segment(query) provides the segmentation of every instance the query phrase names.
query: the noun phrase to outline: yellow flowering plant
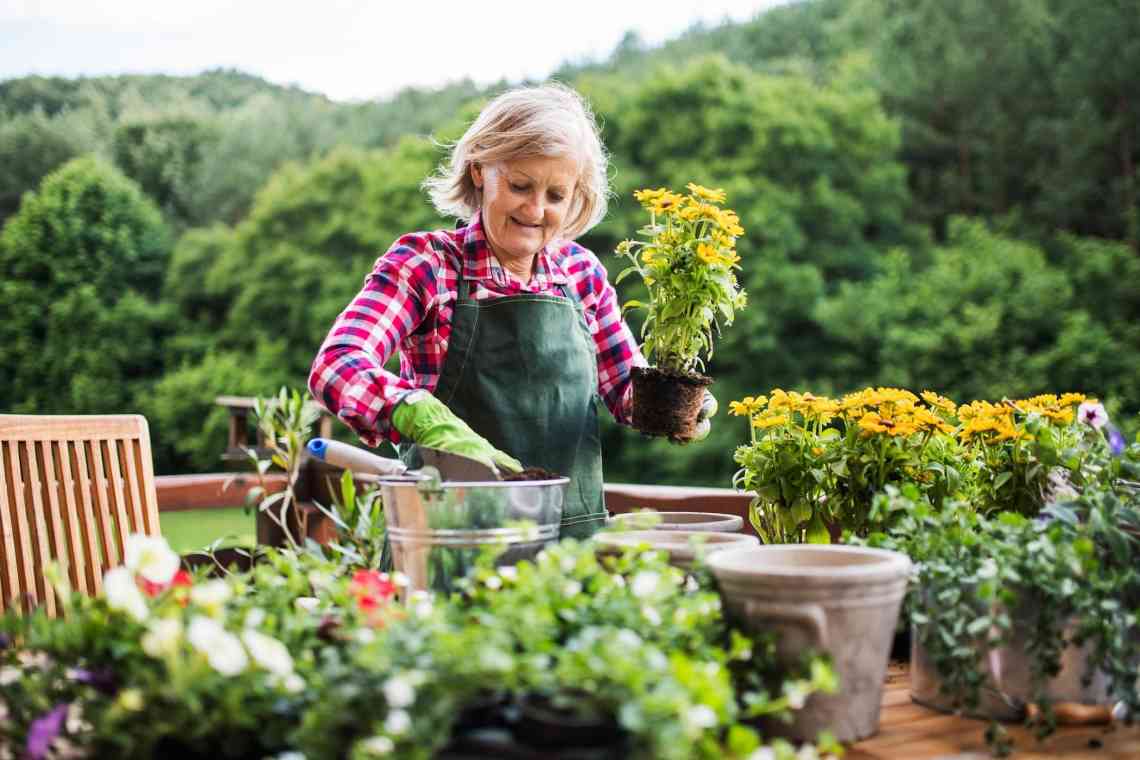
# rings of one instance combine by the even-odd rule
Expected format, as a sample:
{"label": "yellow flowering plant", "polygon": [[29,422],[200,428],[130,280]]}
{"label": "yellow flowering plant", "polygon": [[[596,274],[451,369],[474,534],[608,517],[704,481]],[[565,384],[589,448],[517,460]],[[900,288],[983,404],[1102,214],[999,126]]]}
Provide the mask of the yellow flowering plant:
{"label": "yellow flowering plant", "polygon": [[1086,483],[1098,477],[1098,453],[1117,445],[1106,431],[1119,435],[1108,425],[1103,406],[1078,393],[1050,394],[996,403],[980,400],[960,405],[929,390],[917,395],[897,388],[868,388],[836,399],[775,389],[770,395],[730,402],[730,413],[750,419],[750,443],[736,449],[734,486],[756,492],[751,511],[752,522],[765,542],[830,542],[844,529],[861,536],[890,528],[902,515],[872,508],[873,497],[890,486],[907,488],[939,509],[952,497],[985,514],[1010,511],[1034,517],[1051,501],[1076,495]]}
{"label": "yellow flowering plant", "polygon": [[746,296],[739,286],[734,272],[740,269],[735,241],[745,233],[735,212],[722,206],[726,200],[725,191],[688,183],[689,193],[683,195],[664,188],[639,190],[633,194],[650,216],[650,222],[638,231],[645,241],[625,240],[617,246],[616,253],[632,262],[614,279],[616,284],[637,272],[648,290],[648,300],[629,300],[622,307],[623,314],[632,309],[644,309],[647,313],[641,332],[643,353],[661,369],[678,375],[704,369],[703,359],[713,354],[714,332],[733,321],[735,312],[745,306]]}
{"label": "yellow flowering plant", "polygon": [[735,487],[756,493],[750,512],[751,521],[765,543],[831,543],[846,529],[861,536],[890,526],[884,524],[898,516],[872,512],[873,496],[889,485],[914,485],[937,505],[960,489],[962,450],[955,432],[954,403],[928,391],[920,397],[906,390],[891,388],[868,388],[837,399],[776,389],[767,396],[751,397],[730,403],[730,413],[749,419],[750,443],[737,448],[734,459],[741,466],[733,478]]}
{"label": "yellow flowering plant", "polygon": [[1108,422],[1103,407],[1097,402],[1077,392],[1059,395],[1045,394],[1018,400],[1004,400],[999,403],[976,401],[957,407],[958,436],[971,458],[971,497],[979,510],[985,512],[1010,511],[1033,517],[1051,500],[1075,494],[1094,473],[1090,457],[1095,448],[1108,445],[1098,431]]}

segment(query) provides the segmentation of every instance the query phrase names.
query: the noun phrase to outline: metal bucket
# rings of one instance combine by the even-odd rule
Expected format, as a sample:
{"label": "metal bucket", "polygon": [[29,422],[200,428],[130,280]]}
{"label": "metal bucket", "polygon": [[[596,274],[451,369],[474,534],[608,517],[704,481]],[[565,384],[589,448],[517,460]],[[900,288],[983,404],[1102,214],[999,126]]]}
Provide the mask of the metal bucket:
{"label": "metal bucket", "polygon": [[411,590],[451,591],[455,581],[465,576],[481,553],[493,546],[498,553],[497,564],[508,565],[533,557],[547,544],[558,539],[568,478],[538,481],[515,481],[443,482],[426,475],[404,475],[382,478],[380,482],[394,569],[408,576]]}

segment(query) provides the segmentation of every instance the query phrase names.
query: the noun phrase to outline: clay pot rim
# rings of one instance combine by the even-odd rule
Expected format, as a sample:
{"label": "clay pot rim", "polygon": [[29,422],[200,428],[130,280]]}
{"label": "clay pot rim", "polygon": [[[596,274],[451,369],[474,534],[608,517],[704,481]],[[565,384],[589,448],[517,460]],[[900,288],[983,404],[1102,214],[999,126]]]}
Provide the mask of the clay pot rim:
{"label": "clay pot rim", "polygon": [[[673,511],[641,510],[615,515],[611,518],[612,522],[620,524],[631,522],[635,523],[647,513],[655,513],[660,519],[660,523],[647,530],[681,532],[715,532],[734,533],[743,526],[743,518],[738,515],[731,515],[720,513],[692,511]],[[687,517],[702,518],[689,522],[671,522],[669,518]],[[704,525],[718,525],[718,530],[703,529],[697,526]]]}
{"label": "clay pot rim", "polygon": [[709,531],[656,530],[633,530],[624,532],[602,533],[595,536],[595,540],[599,545],[608,549],[622,549],[646,545],[655,550],[672,551],[678,550],[687,551],[695,546],[691,539],[696,536],[702,537],[706,548],[726,551],[730,548],[740,548],[758,545],[758,538],[743,534]]}
{"label": "clay pot rim", "polygon": [[[772,578],[785,582],[794,579],[841,579],[867,582],[908,577],[912,567],[909,557],[901,553],[882,549],[842,545],[800,544],[775,544],[722,550],[710,555],[707,564],[718,579],[758,580]],[[792,555],[804,554],[831,555],[857,560],[857,564],[784,564],[780,561]]]}

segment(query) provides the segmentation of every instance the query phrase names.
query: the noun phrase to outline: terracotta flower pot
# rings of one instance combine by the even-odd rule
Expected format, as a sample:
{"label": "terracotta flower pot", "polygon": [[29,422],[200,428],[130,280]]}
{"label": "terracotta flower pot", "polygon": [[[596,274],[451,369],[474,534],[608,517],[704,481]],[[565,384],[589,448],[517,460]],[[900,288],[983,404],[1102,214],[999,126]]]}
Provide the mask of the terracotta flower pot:
{"label": "terracotta flower pot", "polygon": [[633,426],[641,432],[649,435],[667,437],[680,442],[691,441],[696,434],[697,420],[705,388],[713,383],[710,377],[694,373],[680,374],[653,367],[648,368],[634,367],[631,372],[633,387]]}
{"label": "terracotta flower pot", "polygon": [[714,553],[707,561],[717,580],[729,615],[743,628],[753,632],[778,631],[777,660],[788,668],[798,663],[806,648],[829,652],[840,682],[838,694],[812,694],[803,708],[793,713],[791,724],[773,720],[762,725],[763,732],[811,742],[824,729],[829,727],[840,742],[852,742],[877,732],[883,686],[892,640],[912,563],[904,554],[877,549],[837,545],[770,545]]}
{"label": "terracotta flower pot", "polygon": [[637,530],[621,532],[600,533],[595,536],[598,554],[620,554],[628,548],[647,545],[653,549],[668,552],[670,563],[683,569],[691,567],[698,553],[698,545],[691,539],[698,537],[706,554],[758,545],[758,539],[754,536],[732,533],[671,530]]}

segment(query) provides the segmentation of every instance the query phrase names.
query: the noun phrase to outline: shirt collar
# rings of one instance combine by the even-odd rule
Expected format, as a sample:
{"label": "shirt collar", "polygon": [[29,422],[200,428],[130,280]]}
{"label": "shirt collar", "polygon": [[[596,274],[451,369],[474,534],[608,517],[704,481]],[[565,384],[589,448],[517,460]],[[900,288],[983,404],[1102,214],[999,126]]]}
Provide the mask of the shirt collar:
{"label": "shirt collar", "polygon": [[[500,286],[507,286],[512,280],[507,271],[496,258],[487,242],[482,223],[480,211],[475,214],[467,226],[461,230],[463,257],[463,266],[462,275],[465,280],[491,281]],[[529,285],[541,289],[551,285],[563,285],[568,283],[567,275],[559,265],[556,256],[551,255],[552,245],[547,245],[537,255],[533,277]]]}

